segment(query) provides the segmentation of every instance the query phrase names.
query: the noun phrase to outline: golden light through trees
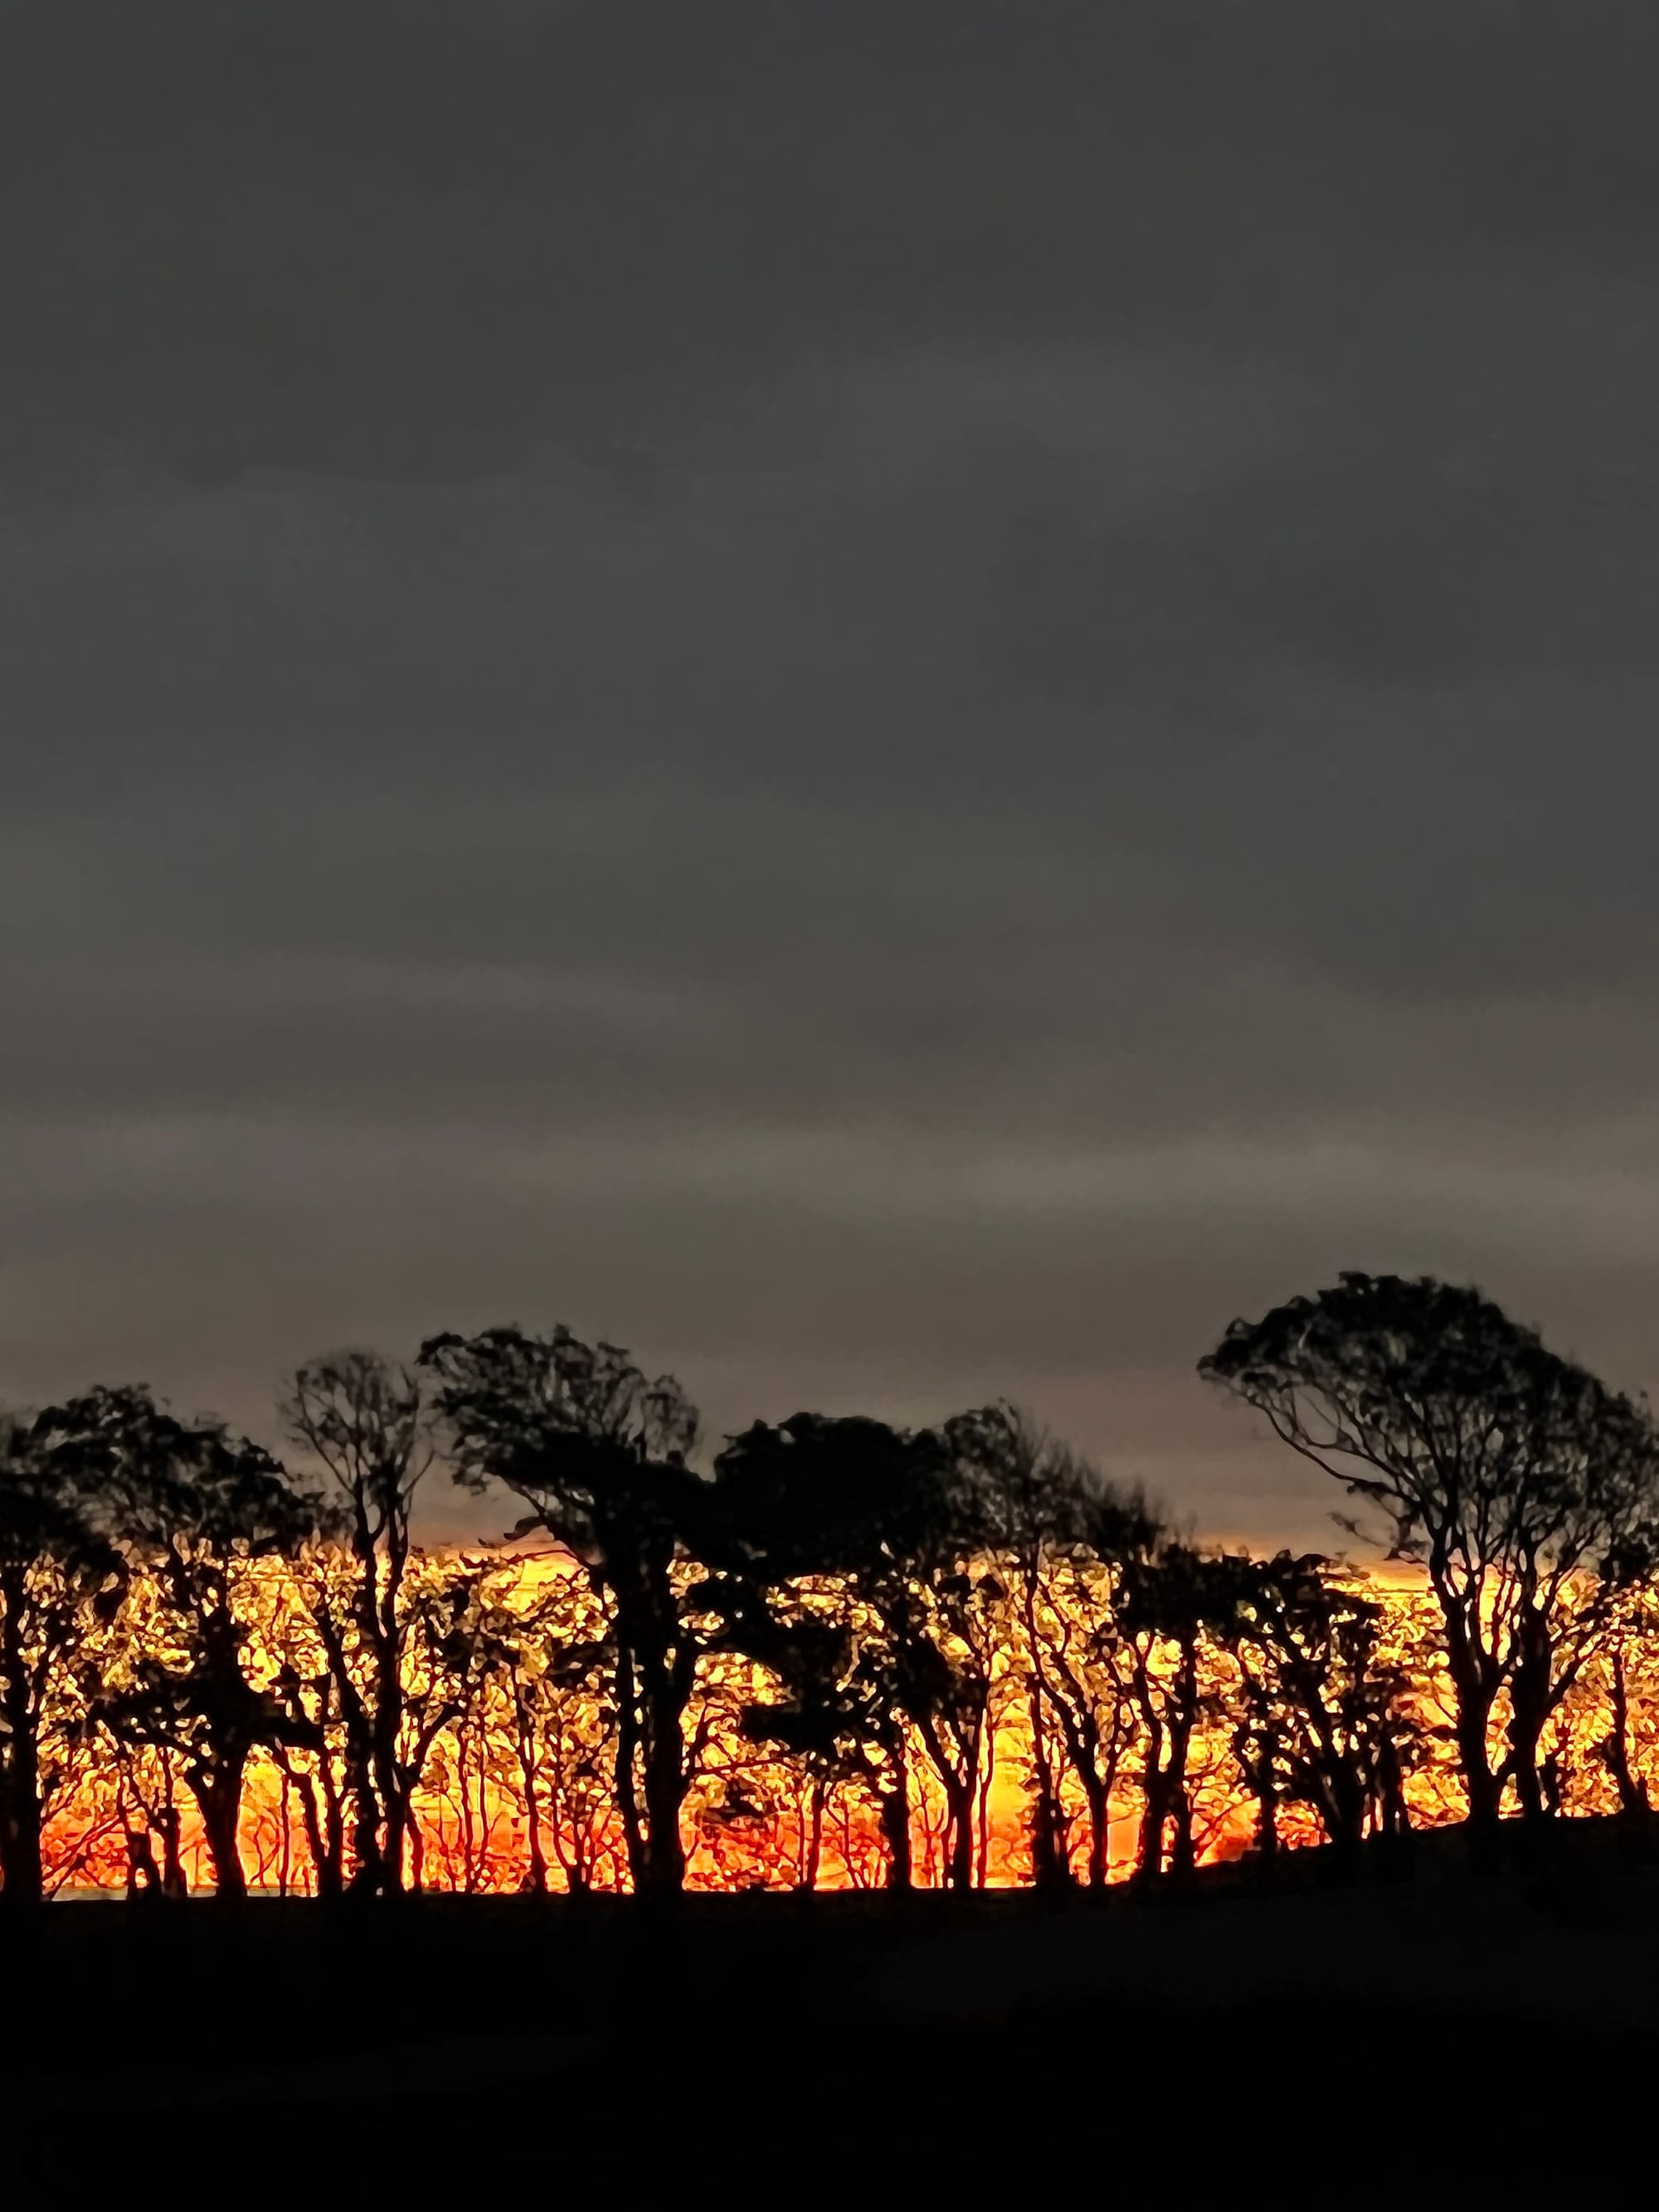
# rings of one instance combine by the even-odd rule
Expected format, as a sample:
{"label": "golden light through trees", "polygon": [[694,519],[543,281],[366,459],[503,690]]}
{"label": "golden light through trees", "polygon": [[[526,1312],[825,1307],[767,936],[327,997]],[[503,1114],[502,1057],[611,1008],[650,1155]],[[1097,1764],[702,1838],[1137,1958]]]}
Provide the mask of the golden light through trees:
{"label": "golden light through trees", "polygon": [[[430,1340],[412,1369],[358,1352],[309,1364],[284,1409],[299,1471],[212,1419],[179,1420],[141,1388],[100,1389],[0,1431],[0,1882],[13,1902],[89,1886],[316,1894],[781,1888],[1178,1884],[1207,1860],[1323,1844],[1340,1867],[1369,1848],[1401,1857],[1416,1828],[1464,1820],[1473,1859],[1492,1862],[1500,1820],[1605,1812],[1646,1823],[1659,1759],[1659,1439],[1645,1405],[1613,1394],[1470,1290],[1356,1275],[1231,1330],[1202,1367],[1386,1524],[1392,1564],[1373,1575],[1314,1555],[1258,1558],[1189,1540],[1012,1407],[992,1402],[925,1431],[806,1412],[732,1436],[697,1469],[698,1414],[673,1377],[650,1378],[617,1346],[505,1328]],[[434,1464],[468,1489],[527,1508],[501,1549],[442,1552],[413,1541],[412,1495]]]}
{"label": "golden light through trees", "polygon": [[[1119,1620],[1110,1571],[1067,1558],[1046,1566],[1030,1589],[994,1560],[975,1577],[972,1615],[945,1628],[947,1646],[967,1629],[990,1659],[976,1682],[985,1721],[966,1771],[969,1879],[977,1887],[1028,1883],[1033,1877],[1033,1811],[1048,1793],[1062,1869],[1075,1881],[1133,1875],[1148,1845],[1146,1809],[1173,1770],[1170,1740],[1188,1703],[1195,1717],[1178,1766],[1182,1817],[1196,1863],[1237,1855],[1260,1840],[1262,1802],[1253,1777],[1264,1730],[1282,1739],[1274,1830],[1287,1848],[1322,1840],[1329,1826],[1294,1790],[1291,1708],[1257,1650],[1206,1632],[1191,1649]],[[465,1893],[626,1889],[629,1864],[615,1794],[616,1726],[599,1659],[606,1625],[585,1573],[572,1562],[514,1553],[415,1552],[409,1577],[403,1754],[417,1770],[406,1873],[411,1886]],[[48,1663],[45,1768],[51,1784],[43,1854],[46,1892],[156,1881],[210,1887],[213,1863],[177,1745],[120,1741],[87,1723],[90,1681],[116,1692],[168,1649],[166,1613],[149,1577],[137,1576],[115,1618],[89,1624],[81,1650]],[[682,1824],[690,1888],[878,1887],[890,1858],[874,1786],[754,1739],[743,1716],[775,1692],[763,1669],[735,1655],[711,1653],[701,1667],[685,1736],[691,1778]],[[245,1776],[237,1835],[251,1889],[309,1895],[351,1871],[346,1734],[314,1608],[346,1562],[320,1546],[297,1559],[248,1559],[234,1573],[232,1599],[250,1682],[283,1704],[313,1741],[258,1751]],[[1620,1749],[1637,1788],[1659,1784],[1659,1656],[1644,1594],[1554,1719],[1545,1753],[1551,1787],[1567,1812],[1616,1813]],[[1377,1607],[1373,1663],[1391,1696],[1389,1723],[1413,1823],[1432,1826],[1466,1811],[1431,1600],[1415,1582],[1373,1580],[1326,1568],[1322,1587]],[[951,1871],[952,1807],[925,1742],[908,1730],[905,1760],[915,1881],[939,1887]],[[1036,1751],[1033,1711],[1084,1759]],[[1167,1870],[1181,1847],[1170,1811],[1159,1862]],[[802,1601],[831,1607],[836,1593],[819,1589]],[[1617,1683],[1622,1682],[1623,1730],[1614,1729]]]}

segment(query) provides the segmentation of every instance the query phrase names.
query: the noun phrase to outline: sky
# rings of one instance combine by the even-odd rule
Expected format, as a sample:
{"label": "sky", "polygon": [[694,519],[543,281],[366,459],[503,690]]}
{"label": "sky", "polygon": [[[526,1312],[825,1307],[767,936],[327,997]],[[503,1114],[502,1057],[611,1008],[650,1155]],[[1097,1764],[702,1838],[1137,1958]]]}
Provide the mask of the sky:
{"label": "sky", "polygon": [[[918,1421],[1007,1395],[1213,1534],[1317,1543],[1335,1498],[1192,1373],[1226,1323],[1358,1267],[1471,1279],[1622,1388],[1659,1382],[1659,877],[1653,850],[1659,775],[1659,140],[1651,127],[1659,15],[1638,0],[433,0],[22,3],[0,78],[0,1396],[17,1405],[123,1378],[265,1432],[283,1369],[343,1343],[406,1354],[431,1330],[562,1320],[679,1373],[719,1434],[803,1406]],[[434,1528],[480,1510],[436,1497]]]}

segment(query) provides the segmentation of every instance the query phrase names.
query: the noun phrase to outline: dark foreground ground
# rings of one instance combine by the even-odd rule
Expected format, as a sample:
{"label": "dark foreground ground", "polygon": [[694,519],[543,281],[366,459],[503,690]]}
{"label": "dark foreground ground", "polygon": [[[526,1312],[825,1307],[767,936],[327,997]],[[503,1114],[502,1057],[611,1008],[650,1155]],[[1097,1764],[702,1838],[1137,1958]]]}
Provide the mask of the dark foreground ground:
{"label": "dark foreground ground", "polygon": [[1164,2202],[1390,2195],[1407,2170],[1528,2196],[1550,2168],[1603,2187],[1646,2143],[1659,2084],[1659,1865],[1589,1823],[1563,1835],[1552,1856],[1476,1882],[1449,1837],[1422,1848],[1415,1879],[1331,1885],[1310,1856],[1273,1892],[1230,1869],[1184,1900],[823,1897],[691,1899],[665,1917],[629,1905],[435,1899],[331,1915],[301,1903],[143,1912],[117,1903],[59,1905],[24,1930],[0,1925],[0,2007],[7,2028],[0,2205],[181,2203],[460,2204],[493,2197],[813,2204],[830,2197],[1096,2196],[1111,2176]]}

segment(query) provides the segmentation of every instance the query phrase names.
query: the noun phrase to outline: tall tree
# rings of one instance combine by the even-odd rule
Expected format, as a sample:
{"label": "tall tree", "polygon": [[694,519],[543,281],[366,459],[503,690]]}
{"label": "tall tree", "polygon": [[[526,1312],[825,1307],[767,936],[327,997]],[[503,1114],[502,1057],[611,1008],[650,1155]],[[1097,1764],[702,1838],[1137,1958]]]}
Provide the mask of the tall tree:
{"label": "tall tree", "polygon": [[1042,1890],[1073,1878],[1067,1774],[1087,1808],[1090,1829],[1086,1866],[1091,1887],[1107,1879],[1112,1796],[1134,1729],[1123,1641],[1115,1617],[1114,1564],[1146,1550],[1156,1537],[1156,1521],[1141,1497],[1119,1494],[1084,1460],[1017,1408],[1000,1401],[957,1417],[946,1425],[946,1436],[976,1499],[976,1516],[1007,1584],[1024,1704],[1024,1748],[1031,1780],[1029,1836],[1032,1883]]}
{"label": "tall tree", "polygon": [[73,1746],[85,1730],[96,1687],[100,1656],[97,1647],[118,1611],[125,1587],[125,1565],[118,1553],[82,1516],[72,1483],[19,1420],[0,1414],[0,1897],[9,1909],[38,1903],[45,1892],[43,1835],[55,1801],[70,1778]]}
{"label": "tall tree", "polygon": [[447,1425],[455,1480],[478,1493],[497,1482],[529,1507],[513,1535],[540,1531],[582,1564],[606,1606],[614,1640],[614,1703],[618,1719],[616,1784],[635,1892],[664,1897],[682,1888],[686,1863],[679,1820],[690,1781],[684,1723],[696,1679],[700,1645],[696,1620],[684,1601],[682,1534],[698,1519],[698,1482],[685,1463],[697,1436],[697,1413],[673,1377],[648,1378],[622,1348],[585,1342],[562,1326],[544,1337],[500,1326],[468,1339],[445,1334],[423,1344],[419,1363],[435,1376],[434,1409]]}
{"label": "tall tree", "polygon": [[[1474,1855],[1483,1867],[1494,1863],[1504,1785],[1512,1781],[1523,1814],[1538,1820],[1550,1810],[1539,1754],[1543,1729],[1613,1622],[1620,1592],[1650,1570],[1659,1543],[1659,1444],[1649,1411],[1558,1355],[1474,1290],[1420,1279],[1345,1273],[1335,1286],[1278,1307],[1258,1322],[1236,1321],[1200,1371],[1259,1410],[1283,1440],[1384,1517],[1390,1554],[1422,1563],[1442,1613]],[[1492,1741],[1501,1700],[1508,1708],[1502,1750]]]}
{"label": "tall tree", "polygon": [[1138,1720],[1138,1753],[1142,1809],[1134,1882],[1145,1890],[1166,1879],[1182,1884],[1190,1880],[1198,1864],[1198,1775],[1193,1766],[1210,1729],[1226,1711],[1224,1688],[1215,1680],[1215,1654],[1224,1645],[1236,1621],[1238,1593],[1234,1562],[1160,1533],[1117,1561],[1114,1579],[1117,1632],[1121,1640],[1128,1689]]}
{"label": "tall tree", "polygon": [[218,1893],[233,1902],[246,1893],[238,1835],[246,1770],[256,1748],[311,1741],[311,1729],[270,1686],[254,1680],[245,1661],[250,1636],[238,1602],[252,1563],[295,1552],[325,1518],[320,1498],[294,1486],[270,1453],[212,1419],[183,1422],[159,1406],[144,1388],[102,1388],[39,1415],[32,1436],[56,1475],[76,1485],[90,1528],[143,1574],[152,1610],[148,1638],[131,1659],[125,1680],[106,1688],[98,1707],[103,1721],[119,1738],[162,1746],[179,1753],[185,1781],[198,1808]]}
{"label": "tall tree", "polygon": [[316,1359],[298,1369],[283,1413],[289,1434],[324,1472],[337,1496],[352,1571],[341,1608],[333,1577],[317,1584],[313,1608],[335,1682],[343,1727],[349,1785],[355,1808],[353,1888],[363,1893],[401,1891],[411,1804],[398,1749],[404,1725],[403,1673],[408,1629],[404,1590],[411,1548],[410,1515],[415,1493],[433,1460],[417,1375],[372,1352],[349,1352]]}
{"label": "tall tree", "polygon": [[757,1424],[730,1442],[717,1461],[702,1550],[721,1570],[702,1591],[738,1646],[774,1670],[787,1692],[778,1711],[757,1710],[749,1724],[798,1749],[872,1775],[889,1850],[890,1881],[907,1887],[910,1875],[908,1730],[913,1732],[946,1801],[946,1877],[954,1887],[972,1884],[981,1789],[990,1745],[997,1640],[993,1613],[1004,1591],[981,1561],[986,1534],[976,1494],[946,1436],[932,1431],[904,1431],[872,1419],[799,1414],[776,1426]]}

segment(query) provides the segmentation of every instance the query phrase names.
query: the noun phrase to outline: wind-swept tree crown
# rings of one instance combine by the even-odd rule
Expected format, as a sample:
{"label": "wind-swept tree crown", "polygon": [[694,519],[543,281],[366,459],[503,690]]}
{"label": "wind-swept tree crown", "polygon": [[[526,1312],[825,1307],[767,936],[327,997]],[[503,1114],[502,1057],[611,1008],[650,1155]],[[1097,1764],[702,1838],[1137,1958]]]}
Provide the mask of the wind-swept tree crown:
{"label": "wind-swept tree crown", "polygon": [[1583,1367],[1556,1354],[1475,1289],[1434,1280],[1345,1273],[1334,1287],[1291,1300],[1255,1322],[1236,1320],[1199,1371],[1262,1412],[1282,1439],[1390,1518],[1396,1552],[1408,1557],[1451,1542],[1466,1547],[1473,1565],[1514,1556],[1626,1578],[1649,1564],[1659,1537],[1659,1436],[1646,1405],[1611,1389]]}
{"label": "wind-swept tree crown", "polygon": [[417,1364],[435,1377],[433,1407],[447,1432],[452,1470],[458,1482],[477,1493],[496,1480],[532,1505],[532,1515],[514,1534],[540,1525],[584,1559],[609,1552],[618,1518],[659,1520],[668,1541],[678,1520],[678,1504],[695,1480],[684,1464],[698,1435],[699,1415],[678,1381],[669,1375],[650,1379],[624,1349],[600,1341],[590,1345],[562,1325],[541,1336],[504,1324],[467,1338],[449,1332],[423,1342]]}

